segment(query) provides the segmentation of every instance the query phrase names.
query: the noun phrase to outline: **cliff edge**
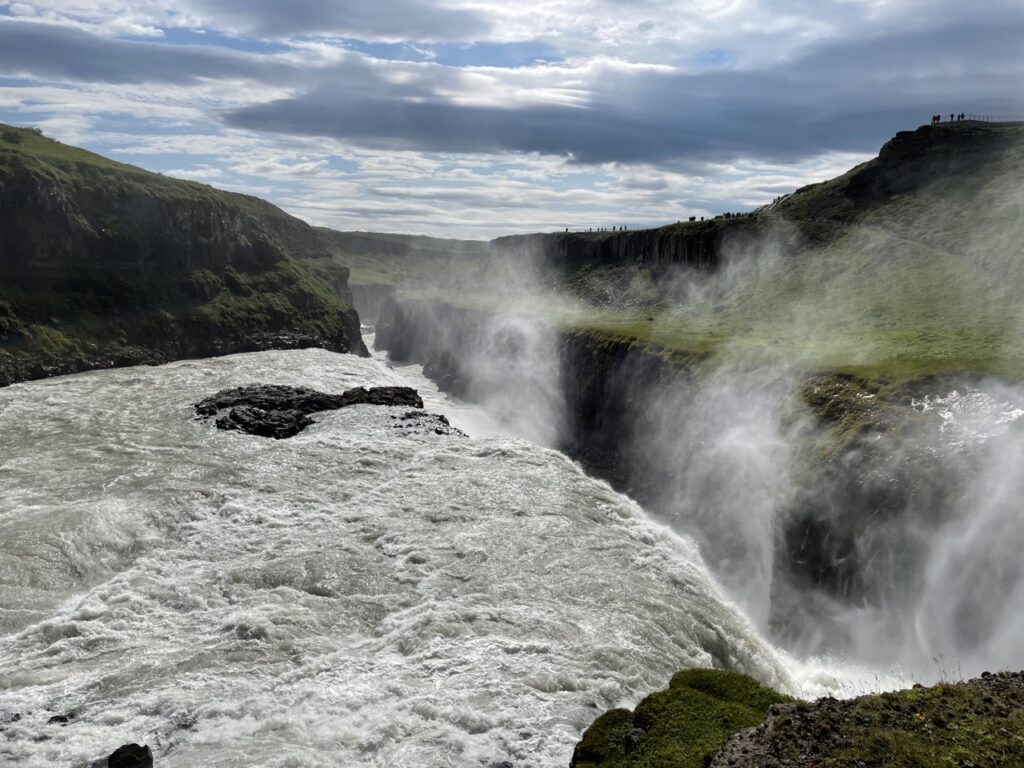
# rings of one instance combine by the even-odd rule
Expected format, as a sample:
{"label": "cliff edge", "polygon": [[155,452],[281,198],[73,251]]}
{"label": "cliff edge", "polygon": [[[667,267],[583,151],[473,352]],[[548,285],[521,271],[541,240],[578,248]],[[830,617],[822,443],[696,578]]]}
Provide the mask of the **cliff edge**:
{"label": "cliff edge", "polygon": [[265,349],[315,346],[366,355],[347,283],[348,271],[334,263],[316,230],[265,201],[151,173],[51,140],[35,130],[0,125],[0,385],[82,370]]}

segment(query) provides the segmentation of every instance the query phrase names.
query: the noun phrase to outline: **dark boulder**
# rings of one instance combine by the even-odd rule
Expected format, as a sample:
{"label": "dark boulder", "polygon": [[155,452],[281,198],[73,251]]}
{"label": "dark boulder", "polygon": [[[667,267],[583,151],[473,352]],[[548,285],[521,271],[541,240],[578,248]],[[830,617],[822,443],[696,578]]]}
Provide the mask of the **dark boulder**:
{"label": "dark boulder", "polygon": [[416,390],[406,387],[388,386],[368,389],[360,387],[348,390],[341,396],[341,407],[363,404],[371,405],[396,406],[419,408],[423,408],[423,402]]}
{"label": "dark boulder", "polygon": [[466,437],[465,433],[450,424],[449,420],[444,415],[428,413],[420,411],[410,411],[400,416],[393,415],[391,418],[397,422],[392,426],[404,436],[419,434],[430,434]]}
{"label": "dark boulder", "polygon": [[134,744],[121,746],[107,758],[107,768],[153,768],[153,758],[149,746]]}
{"label": "dark boulder", "polygon": [[279,439],[292,437],[314,423],[309,414],[357,405],[372,405],[423,408],[423,401],[413,388],[392,386],[369,388],[357,387],[338,395],[320,392],[309,388],[278,385],[250,385],[221,391],[195,404],[194,409],[201,418],[206,419],[220,415],[215,422],[218,429],[239,431],[258,436]]}
{"label": "dark boulder", "polygon": [[266,410],[251,406],[240,406],[230,410],[226,415],[216,420],[216,426],[223,430],[235,430],[258,436],[279,439],[289,438],[299,433],[315,422],[299,410]]}
{"label": "dark boulder", "polygon": [[340,408],[344,405],[342,399],[344,395],[331,395],[307,388],[276,385],[251,385],[221,391],[195,404],[194,408],[199,416],[210,417],[222,410],[239,406],[248,406],[267,411],[294,411],[305,414]]}

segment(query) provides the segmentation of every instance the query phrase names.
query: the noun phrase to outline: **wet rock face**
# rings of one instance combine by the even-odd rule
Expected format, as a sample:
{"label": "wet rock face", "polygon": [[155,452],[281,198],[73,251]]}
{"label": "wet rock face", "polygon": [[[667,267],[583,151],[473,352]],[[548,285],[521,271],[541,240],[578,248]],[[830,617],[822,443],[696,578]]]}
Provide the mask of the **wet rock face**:
{"label": "wet rock face", "polygon": [[[423,409],[423,401],[413,388],[392,386],[371,388],[356,387],[339,395],[324,393],[308,388],[277,385],[250,385],[242,387],[224,390],[195,404],[194,408],[198,416],[205,420],[219,415],[214,424],[220,429],[277,439],[286,439],[301,432],[314,422],[308,414],[358,405],[396,406]],[[451,429],[442,415],[432,418],[444,420],[444,425]]]}
{"label": "wet rock face", "polygon": [[404,436],[420,434],[430,434],[466,437],[465,433],[450,424],[449,420],[443,415],[434,414],[418,411],[411,411],[399,416],[395,415],[391,417],[395,422],[392,426]]}
{"label": "wet rock face", "polygon": [[286,439],[299,433],[315,422],[299,410],[267,410],[250,406],[238,406],[228,411],[226,415],[216,420],[215,424],[219,429],[241,431],[248,434],[277,439]]}
{"label": "wet rock face", "polygon": [[152,768],[153,764],[152,752],[148,746],[135,744],[128,744],[119,748],[108,757],[106,762],[107,768]]}
{"label": "wet rock face", "polygon": [[340,396],[323,393],[308,388],[273,385],[252,385],[231,389],[223,390],[210,397],[204,399],[194,405],[197,415],[208,418],[223,410],[240,406],[255,408],[265,411],[294,411],[306,414],[340,407]]}
{"label": "wet rock face", "polygon": [[378,387],[367,389],[360,387],[348,390],[341,396],[341,407],[364,404],[370,405],[397,406],[423,408],[423,401],[415,390],[408,387],[391,386],[387,387]]}

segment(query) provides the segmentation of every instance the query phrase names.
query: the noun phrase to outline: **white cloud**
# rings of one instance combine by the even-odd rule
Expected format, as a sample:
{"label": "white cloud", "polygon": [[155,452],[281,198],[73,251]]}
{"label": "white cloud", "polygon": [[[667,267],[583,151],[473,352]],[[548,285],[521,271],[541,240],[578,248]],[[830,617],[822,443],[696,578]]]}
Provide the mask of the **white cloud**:
{"label": "white cloud", "polygon": [[[47,133],[166,173],[264,195],[313,222],[344,228],[385,229],[481,236],[523,230],[655,224],[759,204],[796,187],[836,175],[863,158],[893,131],[938,110],[965,109],[968,96],[999,111],[1013,111],[1024,63],[1013,21],[1020,0],[980,0],[968,5],[936,0],[693,0],[536,0],[515,4],[497,0],[403,0],[404,17],[391,4],[206,0],[42,0],[27,2],[0,1],[0,33],[32,28],[35,40],[62,40],[59,45],[0,50],[3,75],[20,77],[24,85],[0,85],[0,120],[41,125]],[[475,47],[480,65],[455,67],[442,65],[443,41],[538,43],[559,60],[514,67],[487,66],[487,46]],[[355,52],[346,35],[366,40],[403,40],[427,61],[386,61]],[[184,30],[211,33],[185,46],[160,41]],[[263,122],[236,119],[277,101]]]}

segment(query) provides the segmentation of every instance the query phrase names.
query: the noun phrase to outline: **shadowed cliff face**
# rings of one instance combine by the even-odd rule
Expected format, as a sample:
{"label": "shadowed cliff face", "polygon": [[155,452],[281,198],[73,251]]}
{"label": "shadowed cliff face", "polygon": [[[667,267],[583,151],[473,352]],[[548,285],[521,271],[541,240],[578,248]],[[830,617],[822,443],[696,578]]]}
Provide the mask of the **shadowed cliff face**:
{"label": "shadowed cliff face", "polygon": [[32,131],[2,127],[0,134],[0,356],[0,383],[95,367],[279,347],[319,346],[343,352],[365,353],[347,285],[347,270],[334,264],[317,231],[264,201],[142,171],[51,141]]}
{"label": "shadowed cliff face", "polygon": [[502,237],[491,243],[497,256],[521,258],[523,254],[568,276],[584,267],[641,263],[648,268],[663,272],[674,266],[686,266],[710,270],[718,266],[724,244],[728,239],[742,237],[755,228],[755,222],[747,217],[696,223],[679,232],[670,229],[607,233],[566,233],[549,235],[539,234]]}

